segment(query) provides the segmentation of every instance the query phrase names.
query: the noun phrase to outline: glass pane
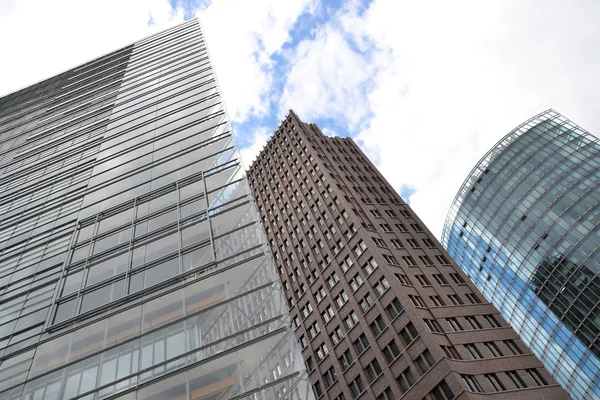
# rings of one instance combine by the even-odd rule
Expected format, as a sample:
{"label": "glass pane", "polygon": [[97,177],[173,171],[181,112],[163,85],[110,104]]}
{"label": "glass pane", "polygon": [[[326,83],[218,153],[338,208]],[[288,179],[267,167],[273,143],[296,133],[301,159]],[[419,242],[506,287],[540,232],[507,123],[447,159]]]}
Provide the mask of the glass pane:
{"label": "glass pane", "polygon": [[58,323],[72,317],[73,315],[75,304],[75,299],[73,299],[63,303],[61,303],[58,305],[55,318],[54,323]]}
{"label": "glass pane", "polygon": [[111,298],[112,285],[108,285],[100,288],[91,292],[84,294],[82,300],[81,308],[80,312],[83,313],[92,309],[100,306],[106,303],[107,299]]}
{"label": "glass pane", "polygon": [[209,225],[207,220],[205,220],[196,222],[190,225],[186,225],[182,232],[182,246],[186,247],[192,244],[204,241],[209,238]]}
{"label": "glass pane", "polygon": [[145,279],[144,287],[149,287],[162,282],[170,278],[179,274],[179,258],[174,258],[174,259],[161,263],[150,268],[144,271]]}
{"label": "glass pane", "polygon": [[113,258],[111,258],[94,265],[90,266],[86,283],[86,287],[123,272],[127,269],[127,265],[129,254],[125,253]]}

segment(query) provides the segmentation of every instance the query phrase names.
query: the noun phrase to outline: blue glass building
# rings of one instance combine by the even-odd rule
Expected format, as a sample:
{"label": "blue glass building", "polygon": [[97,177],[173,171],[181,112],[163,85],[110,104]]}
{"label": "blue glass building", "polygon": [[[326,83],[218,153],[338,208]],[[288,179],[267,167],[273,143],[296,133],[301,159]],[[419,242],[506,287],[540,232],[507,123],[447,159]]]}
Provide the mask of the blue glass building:
{"label": "blue glass building", "polygon": [[554,110],[548,110],[523,123],[498,142],[478,163],[462,185],[449,211],[442,235],[442,243],[489,301],[493,303],[555,378],[576,399],[599,399],[600,394],[600,145],[596,138]]}

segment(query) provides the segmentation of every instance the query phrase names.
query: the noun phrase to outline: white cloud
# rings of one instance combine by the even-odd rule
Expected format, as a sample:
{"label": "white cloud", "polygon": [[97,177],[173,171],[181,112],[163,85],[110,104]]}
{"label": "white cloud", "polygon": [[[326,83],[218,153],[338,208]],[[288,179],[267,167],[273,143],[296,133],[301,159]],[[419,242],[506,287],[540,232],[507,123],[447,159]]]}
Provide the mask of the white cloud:
{"label": "white cloud", "polygon": [[[474,0],[401,2],[394,0],[374,0],[362,15],[358,1],[349,1],[337,16],[316,0],[219,0],[198,11],[232,120],[239,126],[250,117],[266,117],[273,102],[278,105],[278,120],[292,108],[307,121],[323,118],[335,119],[334,127],[347,127],[398,191],[405,185],[414,189],[410,203],[434,233],[439,234],[453,196],[474,164],[493,144],[521,122],[546,108],[554,108],[595,134],[600,135],[600,33],[600,1],[583,0],[567,3],[557,0],[483,2]],[[0,95],[50,76],[183,20],[183,9],[173,9],[167,0],[107,0],[95,3],[72,0],[7,0],[0,2],[0,77]],[[293,42],[289,32],[303,12],[318,12],[330,19],[324,26],[314,28],[314,37],[282,50],[285,44]],[[268,127],[255,130],[250,148],[243,150],[246,166],[267,139]],[[275,70],[272,57],[278,55],[292,62],[289,70]],[[282,82],[286,83],[281,99],[274,98],[273,87]]]}
{"label": "white cloud", "polygon": [[266,144],[271,136],[271,130],[267,127],[263,127],[256,129],[252,135],[252,140],[250,145],[240,149],[240,154],[245,168],[249,168],[252,163]]}
{"label": "white cloud", "polygon": [[[517,1],[494,3],[475,1],[443,2],[400,2],[392,0],[374,0],[364,14],[359,15],[355,4],[344,10],[337,21],[329,23],[315,40],[301,44],[296,53],[297,60],[289,75],[282,103],[297,110],[307,120],[332,115],[351,126],[358,126],[354,133],[366,152],[398,191],[405,185],[416,190],[410,199],[411,205],[433,232],[439,235],[452,199],[472,167],[493,144],[521,122],[548,108],[554,108],[593,133],[600,134],[600,80],[596,78],[600,63],[600,3],[588,0],[567,4],[557,1]],[[361,51],[356,51],[348,45],[350,41]]]}
{"label": "white cloud", "polygon": [[[0,96],[42,80],[139,39],[183,21],[183,10],[172,8],[167,0],[106,0],[94,3],[74,0],[40,1],[30,0],[11,0],[0,7],[0,54],[3,61],[0,65]],[[151,26],[147,26],[151,18],[155,23]]]}
{"label": "white cloud", "polygon": [[242,122],[250,116],[265,116],[269,109],[270,96],[274,81],[272,56],[281,51],[282,46],[291,40],[289,32],[302,12],[313,12],[315,0],[295,0],[291,1],[265,0],[225,0],[217,2],[211,2],[209,6],[198,11],[198,13],[218,76],[220,85],[227,104],[230,116],[233,121]]}
{"label": "white cloud", "polygon": [[292,108],[300,115],[308,121],[321,117],[335,118],[346,124],[353,130],[368,112],[367,100],[364,94],[372,69],[367,60],[353,50],[341,31],[330,24],[317,31],[314,39],[303,41],[298,45],[279,105],[279,115],[285,115],[285,110]]}
{"label": "white cloud", "polygon": [[320,127],[320,128],[324,135],[328,136],[329,137],[335,137],[339,136],[336,132],[328,127],[324,126],[326,127]]}

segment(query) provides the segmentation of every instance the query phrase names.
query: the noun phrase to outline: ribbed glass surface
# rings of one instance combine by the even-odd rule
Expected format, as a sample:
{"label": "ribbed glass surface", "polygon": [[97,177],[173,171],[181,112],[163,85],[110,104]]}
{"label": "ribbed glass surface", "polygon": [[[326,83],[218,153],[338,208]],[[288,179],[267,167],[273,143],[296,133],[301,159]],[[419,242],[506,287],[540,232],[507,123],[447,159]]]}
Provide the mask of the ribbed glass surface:
{"label": "ribbed glass surface", "polygon": [[600,145],[597,139],[555,111],[549,110],[523,123],[489,151],[468,176],[456,197],[448,215],[442,235],[442,243],[483,293],[499,310],[560,384],[575,398],[600,399]]}
{"label": "ribbed glass surface", "polygon": [[192,20],[0,99],[0,399],[247,399],[313,399],[291,325],[281,287],[243,170],[198,20]]}

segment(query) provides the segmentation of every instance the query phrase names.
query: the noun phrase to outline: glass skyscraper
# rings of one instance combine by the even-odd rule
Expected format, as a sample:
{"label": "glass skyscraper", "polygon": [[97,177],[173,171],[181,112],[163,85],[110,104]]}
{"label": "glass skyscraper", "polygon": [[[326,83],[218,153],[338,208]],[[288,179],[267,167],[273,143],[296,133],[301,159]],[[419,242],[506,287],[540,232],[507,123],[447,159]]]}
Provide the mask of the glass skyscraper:
{"label": "glass skyscraper", "polygon": [[483,293],[497,308],[563,387],[576,399],[600,399],[600,147],[599,140],[552,109],[529,119],[507,135],[488,152],[470,173],[458,193],[448,215],[441,240],[450,253]]}
{"label": "glass skyscraper", "polygon": [[262,399],[313,399],[277,275],[239,157],[198,20],[191,20],[36,84],[0,98],[0,398],[5,399]]}

